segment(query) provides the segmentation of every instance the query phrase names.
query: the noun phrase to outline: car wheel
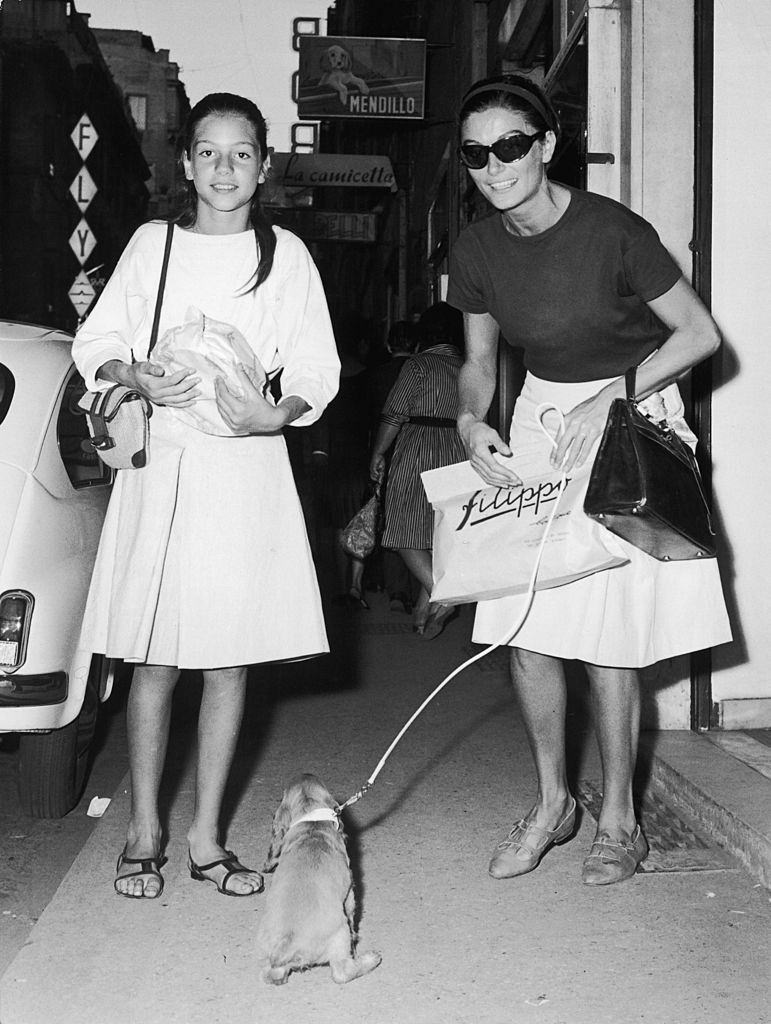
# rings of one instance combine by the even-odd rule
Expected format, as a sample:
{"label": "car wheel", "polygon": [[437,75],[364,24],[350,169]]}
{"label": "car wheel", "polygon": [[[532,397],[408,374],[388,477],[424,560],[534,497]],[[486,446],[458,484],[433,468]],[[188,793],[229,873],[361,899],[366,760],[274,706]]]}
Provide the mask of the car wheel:
{"label": "car wheel", "polygon": [[65,727],[46,733],[21,733],[19,747],[19,792],[22,809],[28,815],[39,818],[60,818],[67,814],[79,800],[85,783],[91,745],[95,731],[99,702],[99,683],[103,670],[104,660],[101,655],[93,655],[82,707],[78,717]]}

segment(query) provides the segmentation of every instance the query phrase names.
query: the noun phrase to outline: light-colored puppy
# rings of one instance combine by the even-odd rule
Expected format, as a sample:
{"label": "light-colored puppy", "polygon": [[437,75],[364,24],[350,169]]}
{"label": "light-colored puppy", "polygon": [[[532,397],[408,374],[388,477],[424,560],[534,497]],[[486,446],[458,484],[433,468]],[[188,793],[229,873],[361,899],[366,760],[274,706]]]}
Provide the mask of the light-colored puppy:
{"label": "light-colored puppy", "polygon": [[355,903],[352,876],[343,833],[335,800],[315,775],[303,774],[288,787],[274,816],[271,843],[264,869],[275,872],[267,893],[265,912],[258,929],[258,953],[266,983],[283,984],[291,972],[329,963],[333,981],[342,984],[368,973],[381,963],[381,954],[371,951],[356,955],[353,922]]}

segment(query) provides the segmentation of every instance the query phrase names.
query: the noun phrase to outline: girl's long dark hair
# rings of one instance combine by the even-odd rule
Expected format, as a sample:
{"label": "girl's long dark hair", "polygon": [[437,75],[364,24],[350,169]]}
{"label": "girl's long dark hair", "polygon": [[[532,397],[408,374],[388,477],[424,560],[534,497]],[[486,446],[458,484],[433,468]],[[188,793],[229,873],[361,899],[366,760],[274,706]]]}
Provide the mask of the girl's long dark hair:
{"label": "girl's long dark hair", "polygon": [[[192,108],[184,126],[181,142],[185,154],[190,155],[196,131],[201,121],[210,116],[235,116],[245,118],[254,129],[262,161],[268,157],[266,121],[258,107],[251,101],[243,97],[228,93],[213,93],[206,96]],[[258,186],[252,199],[249,212],[250,222],[256,234],[259,254],[259,260],[255,278],[250,290],[255,290],[267,279],[273,266],[276,244],[276,238],[271,223],[261,208]],[[197,195],[193,182],[188,180],[180,212],[174,219],[182,227],[191,227],[195,222],[197,214]]]}

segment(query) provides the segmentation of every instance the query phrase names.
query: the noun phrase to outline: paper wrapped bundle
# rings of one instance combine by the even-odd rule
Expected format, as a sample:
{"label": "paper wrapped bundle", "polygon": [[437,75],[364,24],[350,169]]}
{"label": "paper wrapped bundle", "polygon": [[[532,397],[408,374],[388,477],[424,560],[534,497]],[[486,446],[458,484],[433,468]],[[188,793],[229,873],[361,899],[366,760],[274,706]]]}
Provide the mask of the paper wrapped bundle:
{"label": "paper wrapped bundle", "polygon": [[187,367],[201,378],[197,388],[201,393],[193,405],[185,408],[168,407],[174,414],[197,429],[210,434],[231,436],[235,433],[224,421],[217,406],[214,388],[215,379],[221,377],[233,393],[241,394],[243,390],[237,375],[237,367],[241,364],[245,367],[256,387],[263,390],[266,380],[265,370],[242,334],[234,326],[209,318],[193,306],[187,310],[184,323],[165,332],[152,351],[151,361],[162,366],[168,375]]}

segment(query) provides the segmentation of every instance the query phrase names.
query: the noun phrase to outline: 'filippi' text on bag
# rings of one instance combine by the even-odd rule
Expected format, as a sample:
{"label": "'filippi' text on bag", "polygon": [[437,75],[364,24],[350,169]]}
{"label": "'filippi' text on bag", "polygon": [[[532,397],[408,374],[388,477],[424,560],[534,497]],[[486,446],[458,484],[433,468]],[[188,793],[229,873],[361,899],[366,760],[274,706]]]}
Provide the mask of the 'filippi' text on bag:
{"label": "'filippi' text on bag", "polygon": [[[543,505],[547,505],[558,499],[561,488],[561,481],[555,482],[541,482],[533,486],[524,486],[518,489],[498,487],[490,498],[491,488],[481,489],[475,492],[467,503],[461,506],[462,518],[455,531],[485,522],[493,518],[512,513],[519,519],[525,511],[529,511],[533,517],[537,517]],[[565,482],[565,488],[572,481],[568,476]]]}

